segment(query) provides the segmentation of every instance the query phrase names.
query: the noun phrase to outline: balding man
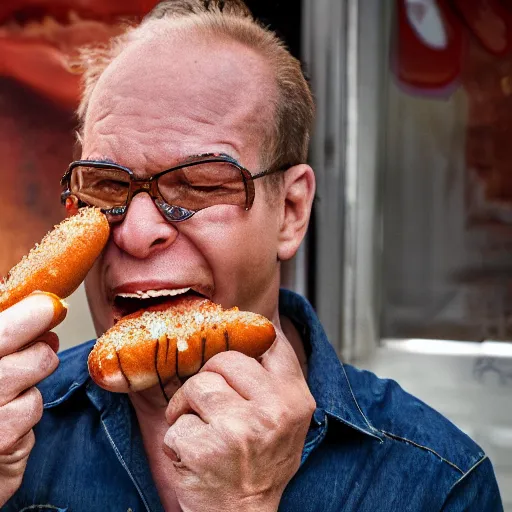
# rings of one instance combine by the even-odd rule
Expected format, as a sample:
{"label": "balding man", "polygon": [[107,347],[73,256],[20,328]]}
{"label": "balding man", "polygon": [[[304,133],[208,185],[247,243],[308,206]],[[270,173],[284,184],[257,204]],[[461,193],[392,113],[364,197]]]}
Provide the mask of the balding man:
{"label": "balding man", "polygon": [[[112,227],[111,239],[86,280],[86,290],[97,333],[101,334],[132,309],[122,296],[139,291],[181,293],[190,289],[226,307],[236,306],[265,315],[274,323],[279,337],[259,362],[236,352],[225,352],[210,359],[198,374],[183,382],[176,379],[164,385],[171,402],[164,401],[159,386],[139,393],[113,394],[98,387],[88,376],[87,357],[92,347],[91,341],[55,357],[46,331],[51,319],[51,305],[42,295],[29,298],[0,315],[0,503],[5,511],[47,510],[92,511],[368,511],[496,511],[502,509],[492,465],[477,445],[438,414],[400,389],[396,384],[340,364],[312,308],[301,296],[279,289],[281,262],[293,258],[306,232],[315,188],[314,172],[305,162],[314,111],[312,97],[298,65],[274,34],[256,23],[241,1],[164,1],[140,26],[117,39],[108,50],[90,50],[86,55],[85,91],[80,110],[81,160],[73,164],[63,182],[79,206],[92,205],[105,209]],[[139,187],[131,194],[134,180],[158,179],[159,193]],[[235,195],[224,187],[236,179],[255,187],[238,187]],[[172,179],[185,167],[187,179]],[[107,178],[111,186],[107,192],[99,185]],[[191,201],[191,187],[202,190]],[[24,349],[30,340],[42,340]]]}

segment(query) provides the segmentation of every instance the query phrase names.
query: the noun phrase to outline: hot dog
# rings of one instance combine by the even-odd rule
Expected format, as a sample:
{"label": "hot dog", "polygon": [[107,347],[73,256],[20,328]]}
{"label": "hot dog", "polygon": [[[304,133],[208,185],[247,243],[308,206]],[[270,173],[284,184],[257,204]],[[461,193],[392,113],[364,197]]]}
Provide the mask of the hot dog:
{"label": "hot dog", "polygon": [[4,310],[36,291],[46,292],[55,296],[54,307],[57,317],[59,316],[60,299],[65,298],[75,291],[83,280],[108,240],[110,229],[107,219],[99,209],[93,208],[83,208],[76,214],[64,220],[45,236],[16,266],[11,269],[6,278],[0,284],[0,311]]}
{"label": "hot dog", "polygon": [[139,391],[159,384],[162,388],[172,377],[184,378],[195,374],[207,360],[216,354],[228,350],[236,350],[255,358],[260,357],[272,344],[276,335],[274,327],[268,319],[255,313],[240,311],[236,308],[225,310],[220,306],[206,299],[195,296],[183,296],[166,303],[150,307],[122,318],[97,341],[88,359],[89,372],[92,378],[99,386],[110,391],[119,392]]}
{"label": "hot dog", "polygon": [[[228,310],[202,297],[186,295],[163,304],[153,306],[124,317],[98,340],[89,356],[88,363],[90,375],[97,384],[110,391],[119,392],[139,391],[160,384],[162,388],[172,377],[184,378],[195,374],[207,360],[217,353],[227,350],[236,350],[255,358],[259,357],[273,344],[276,334],[272,323],[263,316],[233,308]],[[36,291],[50,295],[54,304],[54,317],[52,328],[64,318],[66,305],[61,299],[70,295],[81,283],[106,244],[110,231],[109,223],[102,212],[95,208],[84,208],[59,224],[16,265],[0,285],[0,312]]]}

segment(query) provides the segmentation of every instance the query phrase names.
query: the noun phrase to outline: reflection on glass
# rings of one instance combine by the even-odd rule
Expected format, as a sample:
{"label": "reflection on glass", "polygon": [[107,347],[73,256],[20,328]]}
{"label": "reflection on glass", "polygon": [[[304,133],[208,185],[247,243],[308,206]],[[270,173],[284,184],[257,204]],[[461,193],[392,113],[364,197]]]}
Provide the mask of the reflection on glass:
{"label": "reflection on glass", "polygon": [[387,106],[385,170],[386,175],[384,230],[385,239],[383,337],[416,337],[469,340],[512,340],[512,7],[503,2],[431,1],[398,0],[390,65],[390,83],[386,100]]}

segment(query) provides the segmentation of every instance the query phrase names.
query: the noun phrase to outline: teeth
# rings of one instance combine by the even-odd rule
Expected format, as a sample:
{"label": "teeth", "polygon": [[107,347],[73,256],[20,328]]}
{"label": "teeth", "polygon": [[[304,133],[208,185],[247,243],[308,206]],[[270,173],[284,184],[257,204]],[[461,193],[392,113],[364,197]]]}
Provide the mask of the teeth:
{"label": "teeth", "polygon": [[161,290],[156,290],[138,291],[134,293],[122,293],[117,295],[117,297],[125,298],[148,299],[158,297],[171,296],[175,296],[183,294],[188,292],[191,288],[187,288],[175,289],[171,290],[167,289]]}

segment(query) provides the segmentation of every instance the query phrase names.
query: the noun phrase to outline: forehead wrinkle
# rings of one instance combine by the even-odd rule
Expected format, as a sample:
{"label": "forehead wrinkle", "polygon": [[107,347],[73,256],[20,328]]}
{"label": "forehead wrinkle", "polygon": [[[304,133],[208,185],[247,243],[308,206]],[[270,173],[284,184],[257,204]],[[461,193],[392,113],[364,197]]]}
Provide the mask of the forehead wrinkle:
{"label": "forehead wrinkle", "polygon": [[[106,105],[104,101],[98,103],[98,108],[93,104],[87,116],[84,131],[85,143],[92,133],[103,137],[115,133],[119,138],[128,130],[127,141],[132,139],[131,134],[136,133],[139,140],[146,140],[145,146],[161,142],[165,143],[181,135],[188,137],[205,131],[203,125],[207,125],[207,130],[213,135],[221,135],[220,143],[227,143],[237,149],[240,154],[241,140],[241,133],[255,122],[253,112],[257,117],[258,108],[248,109],[251,115],[231,116],[226,112],[225,119],[216,118],[216,123],[209,114],[208,102],[204,102],[192,109],[183,108],[178,101],[172,115],[162,115],[162,112],[171,111],[165,103],[155,108],[147,108],[147,102],[131,94],[124,97],[120,94],[113,96],[110,106]],[[137,123],[130,123],[131,118],[137,118]],[[236,117],[241,117],[240,122],[236,123]],[[223,126],[226,133],[221,134]]]}
{"label": "forehead wrinkle", "polygon": [[[208,122],[209,142],[207,146],[194,145],[192,136],[203,128],[201,119],[187,117],[186,122],[180,122],[172,117],[166,118],[154,118],[140,114],[140,122],[134,125],[124,123],[122,114],[110,113],[99,118],[91,117],[88,122],[84,139],[84,152],[92,151],[88,144],[89,140],[99,140],[102,148],[106,146],[116,162],[144,174],[159,171],[173,166],[191,155],[222,150],[238,160],[242,160],[241,156],[254,142],[247,127],[254,125],[252,113],[249,109],[249,115],[241,117],[238,123],[229,119],[220,126]],[[108,150],[102,149],[102,154]],[[136,115],[132,112],[130,116]]]}
{"label": "forehead wrinkle", "polygon": [[[190,123],[187,127],[183,124],[172,123],[172,127],[167,122],[165,127],[157,126],[140,126],[136,128],[126,127],[117,120],[116,116],[112,115],[93,126],[90,134],[95,136],[86,139],[83,151],[88,152],[95,150],[86,143],[91,139],[100,141],[99,146],[109,148],[109,152],[115,155],[118,163],[139,171],[155,171],[170,167],[193,155],[223,151],[230,154],[233,158],[240,160],[241,144],[239,136],[222,137],[222,132],[218,126],[211,130],[208,138],[201,137],[205,142],[198,146],[193,137],[188,137],[197,131]],[[105,153],[106,149],[102,149],[101,154]],[[101,152],[98,147],[96,153]],[[134,133],[138,134],[135,138]]]}
{"label": "forehead wrinkle", "polygon": [[93,146],[84,146],[83,159],[108,160],[129,168],[140,177],[146,177],[182,163],[190,157],[207,153],[216,153],[223,152],[240,161],[240,154],[236,147],[229,141],[212,138],[212,142],[199,146],[191,142],[178,144],[166,140],[159,144],[146,143],[138,141],[134,143],[126,142],[130,138],[118,132],[102,138],[101,143]]}
{"label": "forehead wrinkle", "polygon": [[[117,148],[116,154],[123,153],[123,165],[144,168],[151,162],[151,166],[160,169],[169,163],[168,150],[174,159],[187,156],[192,153],[209,152],[209,148],[194,144],[193,139],[232,146],[240,156],[248,155],[255,145],[260,145],[273,114],[269,94],[272,88],[261,77],[269,73],[257,73],[247,65],[256,63],[258,68],[263,68],[253,54],[247,63],[225,45],[220,56],[209,46],[195,40],[189,52],[179,52],[179,45],[183,46],[183,41],[163,46],[158,41],[151,46],[130,47],[107,68],[92,95],[84,133],[87,140],[87,126],[97,135],[110,136],[110,145]],[[240,162],[248,167],[258,165],[252,156],[250,162]],[[198,69],[203,79],[198,80]],[[207,69],[202,68],[206,58]],[[173,62],[176,55],[179,63]]]}

